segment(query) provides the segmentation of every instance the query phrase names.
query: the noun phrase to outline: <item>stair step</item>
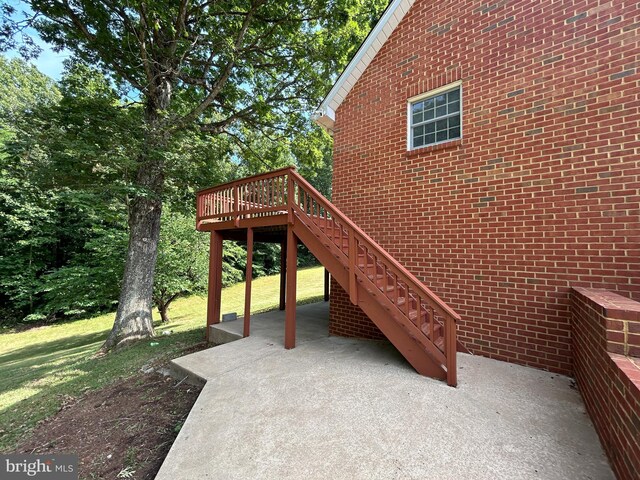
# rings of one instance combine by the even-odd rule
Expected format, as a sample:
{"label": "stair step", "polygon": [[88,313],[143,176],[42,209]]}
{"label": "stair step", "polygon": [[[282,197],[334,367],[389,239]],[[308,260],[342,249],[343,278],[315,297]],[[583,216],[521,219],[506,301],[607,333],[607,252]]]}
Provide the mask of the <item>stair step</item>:
{"label": "stair step", "polygon": [[[409,314],[409,319],[410,319],[415,322],[415,321],[417,317],[417,312],[416,310],[412,310]],[[421,316],[424,323],[425,322],[427,321],[426,316],[427,318],[427,312],[422,312]]]}
{"label": "stair step", "polygon": [[[439,322],[435,322],[434,327],[434,335],[436,338],[441,338],[443,335],[443,327]],[[421,329],[424,334],[428,337],[429,337],[429,324],[430,323],[426,322],[421,325]]]}
{"label": "stair step", "polygon": [[[384,287],[379,280],[382,280],[383,277],[380,274],[378,277],[378,281],[374,282],[377,288],[377,290],[381,292],[384,291]],[[393,285],[389,284],[388,286],[387,284],[387,292],[391,292],[395,290],[395,288]],[[373,280],[372,275],[368,275],[369,280],[373,282]],[[363,284],[363,283],[362,279],[358,278],[359,283]]]}
{"label": "stair step", "polygon": [[[362,271],[369,270],[373,267],[372,266],[371,263],[367,264],[362,263],[358,263],[357,265]],[[377,269],[377,266],[376,267]]]}

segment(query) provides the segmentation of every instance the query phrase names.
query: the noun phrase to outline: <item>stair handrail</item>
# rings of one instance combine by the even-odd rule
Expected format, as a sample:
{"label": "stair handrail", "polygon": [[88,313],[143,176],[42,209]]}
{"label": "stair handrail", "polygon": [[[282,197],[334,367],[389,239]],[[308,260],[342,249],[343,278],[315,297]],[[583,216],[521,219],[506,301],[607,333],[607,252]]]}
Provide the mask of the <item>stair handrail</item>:
{"label": "stair handrail", "polygon": [[[291,176],[295,179],[296,183],[304,187],[307,193],[311,194],[318,203],[321,203],[324,208],[331,213],[332,217],[339,219],[341,223],[351,230],[366,243],[368,248],[384,259],[387,263],[392,265],[404,278],[402,280],[411,285],[413,289],[423,294],[434,302],[443,313],[456,321],[460,321],[461,317],[441,299],[395,259],[382,247],[345,215],[339,208],[329,201],[307,181],[295,171],[295,167],[289,167]],[[293,200],[295,196],[289,195],[290,208],[294,206]]]}

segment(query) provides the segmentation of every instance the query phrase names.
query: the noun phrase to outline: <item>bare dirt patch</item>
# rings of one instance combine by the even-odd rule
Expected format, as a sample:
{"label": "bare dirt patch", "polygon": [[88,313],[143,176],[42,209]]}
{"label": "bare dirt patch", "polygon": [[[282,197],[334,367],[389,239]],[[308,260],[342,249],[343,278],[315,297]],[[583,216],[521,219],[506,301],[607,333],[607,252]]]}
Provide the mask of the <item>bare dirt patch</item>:
{"label": "bare dirt patch", "polygon": [[154,478],[189,412],[198,396],[200,388],[155,373],[141,374],[97,391],[88,393],[77,399],[66,399],[58,413],[41,424],[15,451],[20,453],[61,454],[77,454],[79,458],[79,474],[81,479],[109,479],[126,478],[145,480]]}

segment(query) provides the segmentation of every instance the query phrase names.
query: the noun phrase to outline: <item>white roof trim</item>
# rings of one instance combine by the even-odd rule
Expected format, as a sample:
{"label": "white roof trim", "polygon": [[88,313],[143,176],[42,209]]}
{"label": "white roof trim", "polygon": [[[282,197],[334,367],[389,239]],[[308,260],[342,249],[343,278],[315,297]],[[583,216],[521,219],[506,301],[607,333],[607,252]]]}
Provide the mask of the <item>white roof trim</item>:
{"label": "white roof trim", "polygon": [[350,62],[344,70],[313,116],[313,120],[331,133],[335,120],[335,112],[381,48],[412,6],[415,0],[393,0],[387,7],[377,24],[371,31]]}

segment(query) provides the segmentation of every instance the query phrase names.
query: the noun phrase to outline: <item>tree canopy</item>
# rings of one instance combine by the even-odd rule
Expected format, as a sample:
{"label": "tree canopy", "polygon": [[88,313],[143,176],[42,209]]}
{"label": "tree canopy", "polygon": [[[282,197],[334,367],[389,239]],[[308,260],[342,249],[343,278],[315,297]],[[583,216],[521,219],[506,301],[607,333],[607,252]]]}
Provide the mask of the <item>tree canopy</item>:
{"label": "tree canopy", "polygon": [[27,113],[37,108],[54,104],[60,99],[60,92],[55,82],[50,78],[40,72],[32,65],[19,58],[9,60],[0,56],[0,119],[5,123],[4,128],[9,128]]}
{"label": "tree canopy", "polygon": [[[65,110],[64,98],[60,104],[63,119],[76,119],[60,131],[64,144],[48,150],[47,157],[57,159],[57,178],[67,178],[66,182],[113,190],[112,184],[119,186],[127,208],[128,246],[114,327],[104,348],[153,335],[151,308],[163,203],[168,195],[181,195],[185,200],[202,181],[221,176],[270,169],[292,161],[320,169],[328,163],[328,136],[309,121],[311,113],[385,5],[384,0],[229,0],[225,1],[193,0],[27,0],[29,11],[23,19],[11,4],[4,3],[0,47],[16,47],[16,34],[32,28],[56,49],[69,49],[78,63],[70,68],[63,96],[76,107],[86,98],[85,108]],[[80,89],[73,83],[74,71],[87,77],[84,65],[95,67],[107,78],[107,83],[83,82]],[[210,154],[221,154],[211,172]],[[29,53],[34,43],[27,39],[23,50]],[[316,177],[326,183],[326,174]]]}

